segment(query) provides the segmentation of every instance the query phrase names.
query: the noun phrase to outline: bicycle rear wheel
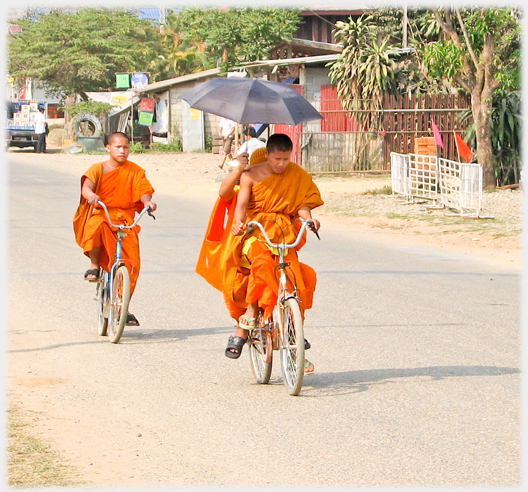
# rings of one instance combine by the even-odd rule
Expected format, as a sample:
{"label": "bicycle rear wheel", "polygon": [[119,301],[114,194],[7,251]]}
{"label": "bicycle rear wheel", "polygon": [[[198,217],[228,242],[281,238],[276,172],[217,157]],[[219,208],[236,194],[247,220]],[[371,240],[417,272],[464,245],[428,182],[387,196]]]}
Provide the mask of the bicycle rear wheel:
{"label": "bicycle rear wheel", "polygon": [[98,316],[98,331],[99,335],[104,336],[108,335],[107,334],[108,318],[105,314],[105,308],[108,302],[108,293],[107,274],[101,268],[100,273],[100,278],[101,280],[97,283],[96,290],[97,312]]}
{"label": "bicycle rear wheel", "polygon": [[305,361],[304,354],[304,335],[302,318],[298,302],[295,298],[289,298],[282,304],[280,312],[282,320],[282,333],[280,339],[280,354],[281,366],[285,385],[290,395],[295,396],[299,394],[302,387],[304,375],[304,365]]}
{"label": "bicycle rear wheel", "polygon": [[126,322],[130,297],[130,277],[126,266],[122,265],[116,270],[113,283],[113,290],[109,306],[108,327],[107,332],[109,339],[112,343],[118,343],[123,333]]}
{"label": "bicycle rear wheel", "polygon": [[263,330],[260,317],[259,315],[257,327],[249,332],[248,337],[248,344],[250,356],[250,362],[252,371],[258,384],[267,384],[270,380],[272,369],[272,352],[271,333],[269,329]]}

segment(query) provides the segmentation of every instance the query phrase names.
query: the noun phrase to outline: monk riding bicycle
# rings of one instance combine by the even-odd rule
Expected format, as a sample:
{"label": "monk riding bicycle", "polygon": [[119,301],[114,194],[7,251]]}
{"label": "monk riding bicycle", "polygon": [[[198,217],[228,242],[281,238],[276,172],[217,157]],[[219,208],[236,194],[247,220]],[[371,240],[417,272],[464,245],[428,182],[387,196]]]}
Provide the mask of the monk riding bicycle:
{"label": "monk riding bicycle", "polygon": [[142,216],[147,213],[155,220],[149,205],[144,208],[130,225],[113,223],[107,208],[101,200],[96,203],[103,208],[110,227],[117,229],[116,251],[113,264],[107,273],[101,266],[97,281],[96,295],[98,318],[98,331],[101,336],[108,335],[109,340],[113,343],[119,343],[126,323],[131,293],[131,283],[129,271],[122,256],[122,240],[128,234],[124,231],[133,229],[138,223]]}
{"label": "monk riding bicycle", "polygon": [[249,331],[247,342],[249,348],[251,368],[258,384],[267,384],[270,380],[272,365],[273,350],[279,350],[283,380],[289,394],[293,396],[298,395],[302,387],[305,369],[305,342],[303,324],[303,317],[299,306],[300,300],[294,273],[289,269],[290,265],[285,258],[287,250],[298,246],[308,226],[319,238],[313,221],[300,219],[301,227],[295,241],[290,244],[284,242],[276,244],[271,241],[263,225],[257,221],[248,221],[247,226],[248,235],[256,227],[260,230],[265,241],[278,255],[278,262],[275,268],[275,274],[278,285],[277,302],[270,317],[264,319],[264,313],[260,306],[256,319],[255,327]]}

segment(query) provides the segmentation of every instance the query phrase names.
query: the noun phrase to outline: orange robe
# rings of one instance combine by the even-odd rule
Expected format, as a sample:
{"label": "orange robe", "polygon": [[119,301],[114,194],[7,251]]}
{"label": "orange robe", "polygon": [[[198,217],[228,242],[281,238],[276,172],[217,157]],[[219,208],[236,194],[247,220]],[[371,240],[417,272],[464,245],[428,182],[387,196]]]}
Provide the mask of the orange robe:
{"label": "orange robe", "polygon": [[[113,223],[118,224],[133,224],[136,212],[140,212],[144,208],[140,198],[146,194],[153,194],[154,190],[151,184],[145,176],[145,170],[131,161],[127,161],[110,172],[102,175],[102,164],[93,164],[81,178],[81,189],[86,177],[96,184],[94,190],[106,205]],[[98,246],[102,246],[99,260],[102,268],[109,271],[113,263],[116,250],[117,229],[111,228],[102,207],[88,206],[86,200],[81,194],[80,204],[74,219],[74,228],[77,242],[82,248],[87,257],[89,252]],[[140,256],[138,234],[141,229],[137,224],[133,229],[125,229],[126,235],[122,242],[122,257],[130,273],[131,281],[131,293],[133,293],[138,279],[140,268]],[[85,214],[84,220],[75,220],[79,215]]]}
{"label": "orange robe", "polygon": [[[265,308],[265,317],[269,316],[277,300],[278,286],[274,272],[278,258],[260,241],[253,242],[245,255],[251,264],[249,269],[243,262],[242,251],[247,236],[233,236],[230,232],[236,200],[228,205],[219,198],[211,217],[196,269],[208,282],[223,293],[225,302],[232,317],[236,319],[245,312],[248,303],[259,300]],[[253,186],[252,193],[247,209],[247,220],[257,220],[262,222],[272,242],[277,243],[282,242],[281,229],[298,219],[298,211],[303,205],[313,209],[323,204],[319,191],[309,174],[295,163],[291,162],[282,173],[272,175]],[[290,272],[295,277],[301,300],[301,311],[311,308],[316,284],[315,270],[299,262],[296,250],[289,250],[285,260],[290,264]],[[297,230],[293,227],[286,227],[284,238],[289,243],[294,242],[297,235]],[[305,237],[297,249],[301,248],[306,239]]]}

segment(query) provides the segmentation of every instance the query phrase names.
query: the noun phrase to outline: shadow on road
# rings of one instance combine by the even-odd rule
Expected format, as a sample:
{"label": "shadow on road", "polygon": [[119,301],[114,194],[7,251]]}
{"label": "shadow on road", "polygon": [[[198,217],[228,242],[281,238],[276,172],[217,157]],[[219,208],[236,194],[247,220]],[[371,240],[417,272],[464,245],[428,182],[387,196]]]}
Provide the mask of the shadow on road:
{"label": "shadow on road", "polygon": [[441,380],[454,377],[476,377],[499,376],[513,374],[519,374],[520,370],[516,368],[488,366],[434,366],[430,367],[402,369],[386,369],[364,370],[330,373],[316,373],[308,379],[305,377],[305,386],[301,395],[314,397],[327,396],[335,396],[339,394],[345,394],[366,391],[375,385],[384,384],[395,384],[405,379],[409,380],[424,377],[434,380]]}

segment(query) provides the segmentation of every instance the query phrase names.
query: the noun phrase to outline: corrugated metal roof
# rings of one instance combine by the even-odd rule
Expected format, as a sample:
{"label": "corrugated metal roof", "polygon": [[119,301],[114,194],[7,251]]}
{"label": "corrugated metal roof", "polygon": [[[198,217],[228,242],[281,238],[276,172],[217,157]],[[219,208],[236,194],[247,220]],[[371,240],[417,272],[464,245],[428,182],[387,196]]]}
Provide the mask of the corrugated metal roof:
{"label": "corrugated metal roof", "polygon": [[159,23],[161,19],[161,13],[159,8],[139,8],[138,10],[138,14],[137,14],[140,19],[145,19],[154,20]]}
{"label": "corrugated metal roof", "polygon": [[186,75],[149,84],[137,92],[140,94],[155,92],[166,88],[172,86],[194,80],[198,80],[206,77],[219,74],[222,71],[218,68],[207,70],[204,71]]}

